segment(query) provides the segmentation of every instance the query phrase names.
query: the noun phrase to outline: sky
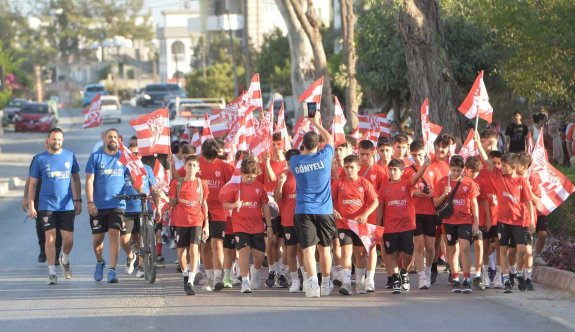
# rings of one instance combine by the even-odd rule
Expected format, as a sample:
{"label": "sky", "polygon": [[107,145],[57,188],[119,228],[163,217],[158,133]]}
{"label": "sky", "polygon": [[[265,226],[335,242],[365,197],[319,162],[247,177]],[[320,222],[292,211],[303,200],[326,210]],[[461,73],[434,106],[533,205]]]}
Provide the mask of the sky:
{"label": "sky", "polygon": [[168,9],[184,9],[184,5],[186,2],[186,0],[145,0],[145,7],[151,9],[154,21],[157,25],[160,25],[162,17],[161,12]]}

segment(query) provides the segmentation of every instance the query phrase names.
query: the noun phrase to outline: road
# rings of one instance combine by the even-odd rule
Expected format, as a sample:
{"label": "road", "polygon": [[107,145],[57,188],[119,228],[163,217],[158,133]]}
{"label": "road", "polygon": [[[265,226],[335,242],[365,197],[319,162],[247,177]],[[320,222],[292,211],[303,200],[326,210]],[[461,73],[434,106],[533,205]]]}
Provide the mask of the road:
{"label": "road", "polygon": [[[92,281],[92,277],[95,261],[91,246],[91,238],[85,204],[83,213],[76,219],[75,242],[71,260],[74,278],[66,281],[60,274],[58,285],[47,286],[47,267],[36,262],[38,252],[33,222],[24,220],[19,193],[14,191],[12,197],[0,198],[0,235],[2,246],[0,253],[0,309],[3,313],[0,319],[0,331],[128,331],[176,331],[201,329],[205,331],[261,331],[265,330],[300,331],[373,331],[381,329],[399,331],[452,331],[464,329],[468,331],[575,331],[575,296],[537,285],[535,292],[506,294],[499,290],[475,291],[469,295],[451,294],[445,274],[440,274],[437,285],[426,291],[414,289],[408,294],[392,295],[382,287],[385,282],[385,272],[379,268],[376,274],[377,292],[368,295],[344,297],[334,294],[328,298],[306,299],[303,294],[289,294],[287,290],[269,289],[259,290],[250,295],[241,295],[238,288],[217,293],[198,292],[196,296],[188,297],[184,295],[181,276],[174,269],[175,251],[164,248],[167,265],[161,269],[157,282],[153,286],[120,271],[118,285]],[[127,121],[150,111],[126,106],[122,124],[106,124],[101,128],[82,130],[79,110],[63,110],[61,125],[65,131],[64,147],[77,153],[82,175],[89,154],[104,128],[117,127],[126,138],[134,134]],[[9,161],[0,163],[0,173],[4,176],[26,176],[28,162],[26,158],[42,150],[42,144],[45,134],[13,133],[8,130],[0,140],[3,153],[16,155]],[[417,277],[412,275],[412,285],[417,285]],[[119,262],[126,262],[122,252]]]}

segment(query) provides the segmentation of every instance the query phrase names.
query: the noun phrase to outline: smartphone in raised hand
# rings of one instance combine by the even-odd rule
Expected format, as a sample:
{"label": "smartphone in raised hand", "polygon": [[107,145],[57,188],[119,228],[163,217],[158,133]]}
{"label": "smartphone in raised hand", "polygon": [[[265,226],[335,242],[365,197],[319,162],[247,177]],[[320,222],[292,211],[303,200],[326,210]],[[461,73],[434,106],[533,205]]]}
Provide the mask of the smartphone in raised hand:
{"label": "smartphone in raised hand", "polygon": [[307,118],[315,118],[317,110],[317,103],[313,102],[308,102],[307,105]]}

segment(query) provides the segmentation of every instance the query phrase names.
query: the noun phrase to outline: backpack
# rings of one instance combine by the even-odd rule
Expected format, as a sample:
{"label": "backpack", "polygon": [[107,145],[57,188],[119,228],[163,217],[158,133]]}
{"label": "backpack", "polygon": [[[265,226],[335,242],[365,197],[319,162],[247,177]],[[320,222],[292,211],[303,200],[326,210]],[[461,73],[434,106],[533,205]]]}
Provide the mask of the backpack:
{"label": "backpack", "polygon": [[[182,185],[183,185],[184,178],[182,177],[181,176],[178,180],[176,191],[176,202],[180,201],[179,200],[179,197]],[[200,178],[196,178],[198,184],[200,200],[200,204],[202,204],[203,200],[203,188],[202,183]]]}

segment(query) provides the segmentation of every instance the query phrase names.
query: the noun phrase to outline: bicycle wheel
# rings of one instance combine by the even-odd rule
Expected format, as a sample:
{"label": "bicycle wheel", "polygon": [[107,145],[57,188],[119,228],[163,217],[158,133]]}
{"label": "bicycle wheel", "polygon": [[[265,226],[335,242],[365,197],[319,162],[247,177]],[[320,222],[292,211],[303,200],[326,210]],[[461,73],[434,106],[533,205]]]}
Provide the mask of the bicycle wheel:
{"label": "bicycle wheel", "polygon": [[147,250],[146,256],[144,260],[145,279],[150,283],[154,283],[156,278],[156,255],[154,227],[153,221],[147,218],[145,229],[146,227],[145,238],[146,236],[145,242],[147,242],[146,246]]}

